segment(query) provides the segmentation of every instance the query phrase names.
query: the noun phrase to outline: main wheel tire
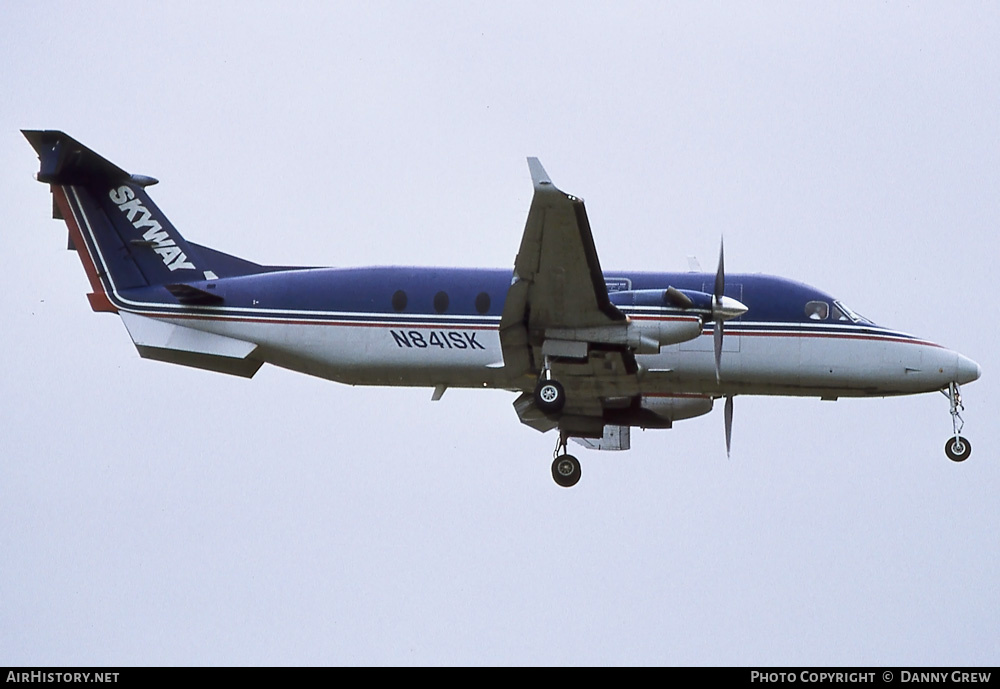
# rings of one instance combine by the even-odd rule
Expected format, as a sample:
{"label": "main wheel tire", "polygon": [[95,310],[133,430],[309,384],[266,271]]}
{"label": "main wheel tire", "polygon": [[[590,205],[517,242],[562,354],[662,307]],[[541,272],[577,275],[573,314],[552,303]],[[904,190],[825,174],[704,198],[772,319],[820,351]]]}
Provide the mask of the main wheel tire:
{"label": "main wheel tire", "polygon": [[955,462],[960,462],[964,461],[971,455],[972,447],[970,442],[961,436],[949,438],[946,443],[945,448],[945,452],[949,459]]}
{"label": "main wheel tire", "polygon": [[542,380],[537,384],[534,395],[535,404],[543,413],[550,414],[560,412],[565,405],[566,397],[563,386],[558,382],[554,380]]}
{"label": "main wheel tire", "polygon": [[579,461],[574,457],[570,455],[561,455],[554,460],[552,464],[552,474],[553,478],[558,485],[562,487],[572,487],[578,482],[581,476],[581,467]]}

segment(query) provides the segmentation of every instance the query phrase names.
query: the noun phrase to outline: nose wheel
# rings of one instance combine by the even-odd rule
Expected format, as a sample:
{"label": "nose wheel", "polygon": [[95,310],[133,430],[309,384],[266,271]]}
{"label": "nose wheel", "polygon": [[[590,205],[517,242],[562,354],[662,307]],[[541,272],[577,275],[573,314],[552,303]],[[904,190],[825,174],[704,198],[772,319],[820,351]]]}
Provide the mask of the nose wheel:
{"label": "nose wheel", "polygon": [[952,382],[947,389],[941,391],[949,398],[950,406],[950,412],[953,422],[953,437],[949,438],[945,445],[945,452],[949,459],[955,462],[963,462],[971,455],[972,447],[971,443],[960,434],[964,426],[964,421],[960,415],[964,408],[958,383]]}
{"label": "nose wheel", "polygon": [[579,481],[581,474],[581,467],[579,462],[574,456],[567,454],[566,448],[567,438],[561,434],[554,453],[554,458],[551,469],[553,478],[559,486],[568,488],[574,486]]}
{"label": "nose wheel", "polygon": [[961,462],[965,460],[971,455],[972,447],[969,441],[961,436],[956,435],[955,437],[949,438],[945,445],[945,452],[949,459],[955,462]]}

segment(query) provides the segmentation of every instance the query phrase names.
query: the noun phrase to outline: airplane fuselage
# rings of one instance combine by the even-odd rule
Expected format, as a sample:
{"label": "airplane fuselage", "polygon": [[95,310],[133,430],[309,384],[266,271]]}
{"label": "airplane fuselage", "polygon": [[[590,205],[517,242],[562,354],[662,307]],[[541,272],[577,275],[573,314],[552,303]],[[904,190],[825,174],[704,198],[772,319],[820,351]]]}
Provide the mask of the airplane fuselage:
{"label": "airplane fuselage", "polygon": [[[377,267],[344,269],[320,268],[286,270],[194,283],[225,300],[221,306],[178,306],[160,285],[124,291],[112,297],[123,309],[191,328],[257,344],[264,359],[273,364],[348,384],[531,389],[533,382],[510,377],[504,370],[499,335],[500,319],[512,275],[509,270]],[[838,309],[839,302],[819,290],[787,279],[757,274],[731,274],[727,292],[748,306],[748,313],[727,323],[721,379],[715,377],[711,326],[706,326],[701,337],[663,347],[659,354],[637,355],[639,394],[768,394],[824,397],[897,395],[939,390],[953,380],[973,380],[978,375],[975,363],[933,342],[882,327]],[[674,287],[705,292],[714,277],[708,273],[605,272],[610,294]],[[636,320],[679,317],[674,309],[617,304],[624,313]]]}

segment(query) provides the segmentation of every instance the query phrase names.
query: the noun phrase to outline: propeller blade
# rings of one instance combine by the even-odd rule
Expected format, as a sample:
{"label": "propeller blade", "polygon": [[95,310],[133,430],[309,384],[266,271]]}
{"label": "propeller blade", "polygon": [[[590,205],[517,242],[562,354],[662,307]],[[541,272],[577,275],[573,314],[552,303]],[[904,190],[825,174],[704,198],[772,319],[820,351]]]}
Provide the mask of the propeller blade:
{"label": "propeller blade", "polygon": [[720,250],[718,266],[714,286],[714,295],[717,303],[721,303],[721,299],[725,290],[724,254],[724,240],[720,238]]}
{"label": "propeller blade", "polygon": [[[725,288],[724,255],[724,239],[720,237],[720,251],[717,271],[715,279],[714,289],[715,307],[721,307],[722,303],[722,299]],[[715,369],[717,382],[721,382],[721,359],[723,339],[723,324],[722,319],[719,314],[714,314],[715,323],[714,330]]]}
{"label": "propeller blade", "polygon": [[733,412],[733,396],[729,394],[726,398],[724,410],[725,424],[725,434],[727,453],[727,457],[730,457],[732,432]]}
{"label": "propeller blade", "polygon": [[717,383],[721,382],[721,360],[723,340],[723,324],[721,318],[716,318],[714,326],[714,342],[715,368]]}
{"label": "propeller blade", "polygon": [[674,287],[670,286],[665,292],[663,298],[665,303],[668,303],[676,307],[689,309],[694,307],[694,303],[691,298]]}

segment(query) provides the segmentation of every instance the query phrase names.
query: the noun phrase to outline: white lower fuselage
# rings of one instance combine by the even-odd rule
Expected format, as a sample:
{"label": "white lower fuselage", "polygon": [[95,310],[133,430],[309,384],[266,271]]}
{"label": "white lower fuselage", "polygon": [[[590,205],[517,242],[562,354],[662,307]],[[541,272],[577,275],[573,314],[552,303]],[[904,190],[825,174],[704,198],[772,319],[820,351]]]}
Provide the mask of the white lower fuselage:
{"label": "white lower fuselage", "polygon": [[[886,330],[852,325],[766,324],[733,322],[726,330],[723,349],[721,383],[716,380],[711,329],[690,341],[663,347],[658,355],[637,355],[640,370],[638,383],[641,394],[751,394],[825,397],[901,395],[940,390],[953,381],[973,380],[979,371],[974,363],[943,346]],[[497,318],[469,318],[469,323],[435,322],[431,314],[419,320],[411,318],[394,322],[352,322],[347,318],[305,322],[276,318],[185,317],[163,319],[175,324],[257,344],[262,358],[268,363],[347,384],[362,385],[530,388],[523,380],[512,379],[504,372]]]}

